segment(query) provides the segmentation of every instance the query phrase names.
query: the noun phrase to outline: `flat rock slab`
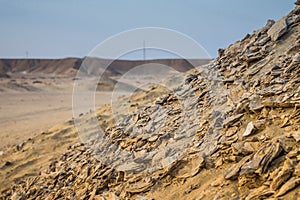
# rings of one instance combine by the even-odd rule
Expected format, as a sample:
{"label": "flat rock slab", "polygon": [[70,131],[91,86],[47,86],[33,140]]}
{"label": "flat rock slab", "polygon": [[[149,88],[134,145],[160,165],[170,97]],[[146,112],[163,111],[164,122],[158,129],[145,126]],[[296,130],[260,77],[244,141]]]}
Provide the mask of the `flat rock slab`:
{"label": "flat rock slab", "polygon": [[287,27],[286,18],[283,18],[281,19],[274,24],[268,31],[268,33],[267,31],[269,38],[270,36],[272,40],[275,41],[277,40],[287,32]]}

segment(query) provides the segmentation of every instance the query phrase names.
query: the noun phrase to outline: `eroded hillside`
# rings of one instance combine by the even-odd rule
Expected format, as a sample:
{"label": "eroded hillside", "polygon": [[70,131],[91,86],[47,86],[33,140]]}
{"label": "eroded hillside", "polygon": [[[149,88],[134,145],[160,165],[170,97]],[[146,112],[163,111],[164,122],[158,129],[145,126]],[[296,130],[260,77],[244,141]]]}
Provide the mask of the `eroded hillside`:
{"label": "eroded hillside", "polygon": [[[111,117],[97,111],[97,117],[102,124],[105,120],[105,137],[118,148],[132,153],[125,158],[121,151],[110,148],[101,149],[102,138],[94,135],[87,130],[85,135],[90,136],[89,146],[79,143],[73,145],[57,159],[53,160],[47,169],[42,171],[40,175],[20,180],[9,189],[2,192],[3,198],[22,199],[111,199],[233,199],[300,199],[300,193],[300,87],[300,8],[298,5],[291,13],[276,22],[269,20],[266,26],[223,50],[219,49],[219,57],[209,64],[196,70],[191,70],[182,84],[172,92],[163,95],[146,106],[136,106],[136,102],[126,101],[131,109],[131,114],[124,116],[116,123],[106,123],[114,121]],[[92,154],[100,155],[104,153],[111,161],[112,165],[107,165]],[[81,123],[89,123],[89,119],[86,115]],[[126,168],[129,172],[120,170]]]}

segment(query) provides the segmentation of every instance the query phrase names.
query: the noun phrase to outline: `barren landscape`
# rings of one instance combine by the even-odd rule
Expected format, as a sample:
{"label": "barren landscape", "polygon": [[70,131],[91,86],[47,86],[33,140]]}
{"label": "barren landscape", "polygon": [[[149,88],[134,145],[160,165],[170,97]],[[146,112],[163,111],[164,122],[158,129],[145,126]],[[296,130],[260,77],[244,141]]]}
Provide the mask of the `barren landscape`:
{"label": "barren landscape", "polygon": [[[149,200],[174,199],[211,200],[223,199],[246,200],[257,199],[296,200],[300,197],[300,2],[296,1],[296,8],[278,21],[268,20],[266,25],[223,49],[219,49],[217,59],[201,61],[195,69],[187,64],[185,60],[117,61],[107,70],[105,78],[99,81],[95,98],[97,110],[93,113],[83,113],[78,117],[72,119],[72,89],[79,63],[77,59],[65,60],[65,67],[49,67],[48,64],[30,61],[14,72],[16,61],[3,60],[0,85],[1,92],[0,131],[2,142],[0,148],[0,179],[1,199],[103,199],[107,200],[126,199]],[[121,76],[133,67],[148,62],[170,65],[181,72],[184,78],[172,91],[157,85],[153,85],[147,89],[136,91],[132,96],[122,96],[114,102],[118,105],[115,111],[109,95]],[[148,77],[138,77],[125,79],[120,82],[123,88],[130,88]],[[108,60],[92,60],[96,67]],[[95,131],[95,125],[101,127],[104,133]],[[75,128],[80,123],[83,131]],[[164,82],[173,82],[170,78]]]}
{"label": "barren landscape", "polygon": [[[2,78],[0,80],[0,91],[1,95],[0,104],[0,124],[1,126],[0,133],[2,140],[0,147],[0,151],[9,146],[17,145],[25,140],[43,132],[57,124],[73,117],[72,110],[72,96],[74,80],[76,76],[76,70],[80,67],[81,59],[71,58],[54,60],[48,59],[4,59],[0,60],[0,73]],[[104,80],[100,80],[95,99],[96,108],[111,102],[111,92],[116,82],[114,79],[118,79],[118,75],[122,74],[137,65],[141,65],[144,61],[121,61],[114,61],[111,66],[106,72],[108,77]],[[171,66],[180,71],[185,71],[190,68],[185,61],[177,60]],[[133,84],[144,78],[136,76],[135,78],[125,80],[127,85]],[[170,65],[168,60],[155,60],[151,62],[156,62]],[[101,65],[112,61],[102,60],[95,60]],[[209,61],[203,60],[198,63],[204,63]]]}

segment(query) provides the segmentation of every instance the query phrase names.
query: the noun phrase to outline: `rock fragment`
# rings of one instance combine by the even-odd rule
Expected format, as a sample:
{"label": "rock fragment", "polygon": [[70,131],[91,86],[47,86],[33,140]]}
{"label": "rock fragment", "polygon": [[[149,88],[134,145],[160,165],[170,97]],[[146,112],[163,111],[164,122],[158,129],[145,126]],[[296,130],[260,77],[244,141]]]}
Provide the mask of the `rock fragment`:
{"label": "rock fragment", "polygon": [[281,153],[282,149],[281,145],[278,143],[274,143],[276,144],[269,143],[260,148],[254,155],[252,159],[241,167],[241,174],[248,174],[256,172],[260,174],[265,172],[273,159],[274,159]]}
{"label": "rock fragment", "polygon": [[300,131],[291,131],[293,132],[289,132],[286,134],[289,138],[290,137],[294,138],[296,142],[299,142],[300,140]]}
{"label": "rock fragment", "polygon": [[236,115],[226,118],[223,124],[224,128],[226,126],[230,126],[234,124],[236,122],[243,117],[243,114],[239,114],[237,115]]}
{"label": "rock fragment", "polygon": [[25,142],[23,142],[19,143],[16,147],[17,151],[21,151],[23,147],[25,144]]}
{"label": "rock fragment", "polygon": [[127,192],[135,194],[133,193],[139,193],[149,190],[154,183],[153,182],[151,179],[152,178],[147,177],[135,183],[129,183],[126,189]]}
{"label": "rock fragment", "polygon": [[249,162],[250,156],[245,156],[247,157],[242,158],[238,163],[231,166],[225,173],[225,174],[224,178],[227,179],[236,179],[239,174],[241,168],[248,160]]}
{"label": "rock fragment", "polygon": [[252,121],[250,122],[249,122],[247,126],[245,131],[244,132],[242,136],[245,137],[252,135],[255,131],[255,128]]}
{"label": "rock fragment", "polygon": [[300,66],[300,53],[297,53],[293,58],[293,59],[290,65],[286,68],[285,67],[284,73],[290,73],[296,68]]}
{"label": "rock fragment", "polygon": [[287,181],[280,189],[276,195],[276,197],[279,197],[285,194],[289,191],[293,189],[299,185],[300,183],[300,178],[298,177],[299,178],[295,177],[293,177]]}
{"label": "rock fragment", "polygon": [[271,196],[275,193],[274,191],[270,191],[266,186],[261,186],[261,187],[253,189],[254,190],[250,190],[250,194],[244,199],[246,200],[261,199],[265,199]]}
{"label": "rock fragment", "polygon": [[174,176],[178,178],[183,179],[195,176],[200,171],[204,164],[204,160],[202,157],[198,156],[194,157],[194,158],[187,162],[180,162],[175,166],[171,169],[173,171],[170,173],[174,174]]}
{"label": "rock fragment", "polygon": [[291,161],[292,160],[286,160],[283,167],[279,173],[278,173],[276,177],[274,177],[272,182],[270,186],[271,189],[275,191],[276,190],[291,177],[293,173],[294,167]]}
{"label": "rock fragment", "polygon": [[198,77],[198,76],[194,74],[190,74],[186,77],[185,82],[185,84],[188,84],[192,81],[197,79]]}
{"label": "rock fragment", "polygon": [[272,40],[275,41],[277,40],[287,32],[287,27],[286,18],[283,18],[278,21],[269,29],[267,33],[268,33],[269,37],[271,37]]}

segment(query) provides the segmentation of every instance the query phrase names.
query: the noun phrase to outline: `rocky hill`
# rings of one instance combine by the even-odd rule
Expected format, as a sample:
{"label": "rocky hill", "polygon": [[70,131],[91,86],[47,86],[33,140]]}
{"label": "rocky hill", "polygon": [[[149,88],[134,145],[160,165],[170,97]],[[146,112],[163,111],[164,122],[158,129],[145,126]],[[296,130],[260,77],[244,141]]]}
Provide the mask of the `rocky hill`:
{"label": "rocky hill", "polygon": [[[116,76],[121,75],[125,73],[131,69],[139,65],[150,63],[158,63],[166,65],[172,67],[178,71],[183,72],[193,68],[193,67],[187,60],[183,59],[167,59],[145,60],[147,61],[139,60],[114,60],[94,58],[64,58],[62,59],[0,59],[0,77],[7,77],[11,74],[17,73],[28,74],[49,74],[69,76],[75,76],[79,68],[84,60],[98,67],[105,66],[109,63],[111,63],[105,72],[107,76]],[[211,60],[208,59],[195,59],[194,61],[197,65],[201,65],[206,64]]]}
{"label": "rocky hill", "polygon": [[0,59],[0,74],[4,75],[5,74],[21,73],[25,74],[36,73],[55,74],[74,75],[76,71],[75,69],[80,67],[81,63],[81,59],[75,58],[67,58],[63,59]]}
{"label": "rocky hill", "polygon": [[[147,93],[138,93],[149,101],[145,105],[136,106],[136,102],[141,102],[140,98],[125,101],[131,109],[131,113],[114,122],[113,116],[97,111],[97,118],[105,131],[105,137],[101,137],[86,129],[87,144],[78,143],[70,145],[69,149],[58,158],[52,160],[47,169],[42,171],[40,175],[18,180],[11,188],[2,192],[2,198],[21,199],[135,199],[143,200],[156,199],[300,199],[300,193],[300,52],[300,7],[298,2],[296,8],[285,17],[276,22],[269,20],[265,26],[219,52],[219,57],[200,69],[189,71],[184,82],[172,92],[166,92],[157,99]],[[7,158],[16,154],[29,153],[32,149],[31,143],[22,151],[12,151]],[[84,124],[91,124],[91,116],[87,115],[78,120]],[[14,167],[12,163],[3,162],[2,170]],[[70,133],[72,129],[65,129],[60,132],[61,137]],[[152,93],[161,94],[159,88],[153,88]],[[132,155],[124,154],[119,150],[129,151]],[[111,162],[105,162],[108,158]],[[69,126],[74,122],[70,121]]]}

